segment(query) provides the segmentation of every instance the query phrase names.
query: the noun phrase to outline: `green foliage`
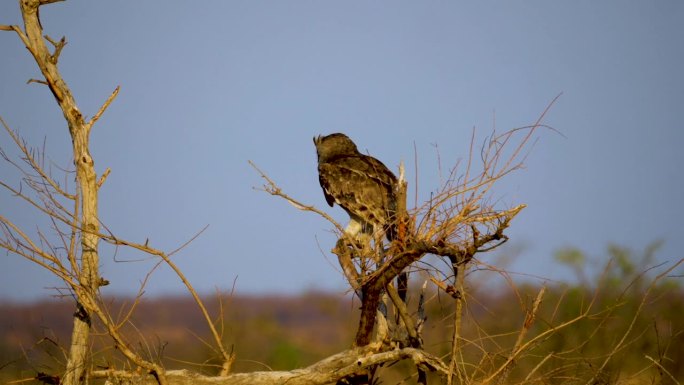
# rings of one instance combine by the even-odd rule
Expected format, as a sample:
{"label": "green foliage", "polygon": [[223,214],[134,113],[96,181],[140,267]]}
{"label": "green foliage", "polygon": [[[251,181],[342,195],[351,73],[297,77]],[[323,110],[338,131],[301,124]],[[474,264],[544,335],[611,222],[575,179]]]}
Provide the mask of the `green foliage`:
{"label": "green foliage", "polygon": [[555,255],[555,259],[559,262],[570,266],[574,268],[583,268],[586,261],[586,257],[584,253],[580,250],[573,247],[560,249]]}
{"label": "green foliage", "polygon": [[275,370],[289,370],[294,369],[306,363],[301,359],[303,358],[302,349],[295,344],[284,340],[278,340],[280,341],[275,341],[268,360],[271,364],[271,367]]}

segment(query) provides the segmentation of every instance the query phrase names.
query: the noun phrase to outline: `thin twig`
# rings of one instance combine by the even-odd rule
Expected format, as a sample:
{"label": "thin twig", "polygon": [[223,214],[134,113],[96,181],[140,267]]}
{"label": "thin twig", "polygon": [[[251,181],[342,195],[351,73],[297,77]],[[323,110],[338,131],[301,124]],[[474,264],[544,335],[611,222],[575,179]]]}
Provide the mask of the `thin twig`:
{"label": "thin twig", "polygon": [[116,238],[112,235],[98,234],[101,238],[113,244],[127,246],[161,258],[175,273],[179,277],[190,293],[198,306],[211,332],[216,344],[222,355],[225,363],[234,361],[234,356],[226,351],[221,338],[203,302],[194,288],[185,275],[175,263],[171,260],[170,256],[182,249],[197,238],[209,226],[207,225],[190,239],[176,249],[167,254],[160,250],[144,245]]}
{"label": "thin twig", "polygon": [[101,176],[97,183],[97,187],[99,190],[104,183],[111,172],[111,169],[108,167]]}
{"label": "thin twig", "polygon": [[409,336],[410,347],[420,348],[420,342],[419,338],[415,324],[409,314],[405,303],[401,299],[398,293],[396,288],[391,284],[386,286],[387,292],[389,296],[400,316],[402,321],[404,322],[405,328]]}
{"label": "thin twig", "polygon": [[99,119],[105,111],[117,96],[120,90],[120,86],[117,86],[110,96],[107,99],[97,112],[90,120],[85,126],[88,133],[92,127]]}
{"label": "thin twig", "polygon": [[49,86],[49,82],[48,81],[39,79],[32,78],[28,80],[27,80],[26,84],[29,84],[36,83]]}
{"label": "thin twig", "polygon": [[657,361],[652,358],[648,355],[645,355],[645,358],[651,361],[661,370],[668,375],[673,382],[678,385],[680,385],[680,382],[676,380],[676,378],[661,364]]}
{"label": "thin twig", "polygon": [[47,181],[54,190],[65,197],[71,200],[75,200],[75,195],[64,191],[59,184],[52,179],[35,160],[28,148],[22,141],[17,133],[10,129],[6,122],[0,116],[0,122],[13,141],[24,155],[25,156],[25,160],[31,167],[35,171],[39,174],[43,181]]}
{"label": "thin twig", "polygon": [[63,36],[58,42],[51,39],[48,35],[44,35],[44,36],[55,48],[55,49],[52,55],[50,55],[50,60],[53,64],[57,64],[60,55],[62,50],[67,43],[66,42],[66,38]]}
{"label": "thin twig", "polygon": [[268,183],[264,187],[264,191],[272,195],[282,197],[296,208],[303,211],[311,211],[321,216],[334,225],[341,235],[345,232],[344,228],[326,213],[318,209],[312,205],[308,205],[304,204],[282,192],[282,190],[262,171],[250,160],[249,163],[260,175]]}
{"label": "thin twig", "polygon": [[516,356],[519,354],[519,350],[527,333],[534,322],[540,305],[546,290],[546,286],[542,286],[533,304],[532,309],[526,312],[525,319],[511,353],[506,362],[501,367],[501,376],[498,382],[501,383],[506,380],[507,376],[515,361]]}

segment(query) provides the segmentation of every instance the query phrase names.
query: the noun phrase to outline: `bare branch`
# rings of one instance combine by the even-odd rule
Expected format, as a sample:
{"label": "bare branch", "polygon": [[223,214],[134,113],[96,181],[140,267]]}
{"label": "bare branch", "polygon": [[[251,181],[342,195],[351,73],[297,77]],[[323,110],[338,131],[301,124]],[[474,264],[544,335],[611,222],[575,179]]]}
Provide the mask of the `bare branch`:
{"label": "bare branch", "polygon": [[26,35],[21,29],[18,25],[14,25],[7,26],[16,33],[29,51],[33,54],[33,52],[31,52],[31,49],[29,41]]}
{"label": "bare branch", "polygon": [[676,379],[662,364],[652,358],[648,355],[645,355],[645,358],[649,360],[661,370],[668,375],[671,380],[672,380],[674,384],[680,385],[681,383],[678,381]]}
{"label": "bare branch", "polygon": [[101,176],[97,183],[98,190],[102,186],[111,172],[111,169],[108,167]]}
{"label": "bare branch", "polygon": [[36,83],[44,85],[48,85],[49,87],[49,83],[47,81],[43,80],[41,80],[32,78],[28,80],[27,80],[26,84]]}
{"label": "bare branch", "polygon": [[120,86],[117,86],[115,90],[113,92],[108,98],[98,111],[91,119],[86,125],[86,130],[89,132],[93,125],[98,121],[101,116],[117,96],[120,90]]}
{"label": "bare branch", "polygon": [[[140,244],[116,238],[112,235],[99,234],[99,238],[116,245],[121,245],[130,247],[152,255],[158,256],[176,273],[192,296],[199,308],[214,338],[215,342],[221,353],[225,363],[232,363],[234,360],[233,354],[228,352],[224,346],[221,337],[212,321],[210,316],[203,302],[192,285],[180,269],[170,258],[171,255],[177,252],[186,246],[200,235],[209,226],[205,226],[202,230],[178,248],[167,254],[160,250],[150,247],[146,244]],[[223,367],[226,375],[230,369],[230,365],[227,364]]]}
{"label": "bare branch", "polygon": [[191,243],[201,235],[209,226],[210,225],[207,225],[204,227],[189,239],[178,247],[168,253],[168,257],[172,256],[173,255],[181,250]]}
{"label": "bare branch", "polygon": [[[395,349],[384,351],[371,347],[366,347],[343,351],[306,368],[286,372],[278,371],[239,373],[220,378],[204,376],[184,370],[166,371],[166,377],[171,385],[192,383],[198,385],[246,385],[257,384],[320,385],[334,383],[375,366],[382,364],[388,364],[407,359],[412,361],[419,366],[445,376],[447,372],[447,368],[440,359],[422,350],[411,348]],[[146,385],[154,385],[154,380],[148,376],[142,376],[138,373],[133,373],[126,371],[104,370],[96,370],[90,374],[95,378],[102,378],[135,380]]]}
{"label": "bare branch", "polygon": [[405,325],[405,328],[409,336],[409,342],[411,347],[417,348],[421,348],[422,344],[418,335],[416,326],[409,314],[405,303],[401,299],[398,293],[396,288],[391,284],[386,286],[387,292],[391,300],[398,312],[401,318]]}
{"label": "bare branch", "polygon": [[66,38],[63,36],[58,42],[51,39],[48,35],[44,35],[45,39],[49,41],[55,48],[54,53],[51,55],[49,60],[54,64],[57,64],[60,55],[62,50],[67,43],[66,42]]}
{"label": "bare branch", "polygon": [[[0,122],[5,130],[10,136],[12,140],[24,155],[24,160],[28,163],[31,168],[39,174],[42,180],[47,182],[58,193],[68,199],[74,200],[76,196],[63,190],[59,184],[55,181],[44,171],[42,166],[36,160],[24,142],[20,138],[18,134],[11,129],[9,127],[2,117],[0,117]],[[3,154],[4,158],[12,163],[7,156]],[[19,168],[25,174],[22,169],[15,164],[15,167]]]}
{"label": "bare branch", "polygon": [[0,214],[0,219],[5,235],[4,239],[0,239],[0,247],[19,255],[39,265],[58,277],[71,286],[76,285],[76,279],[75,274],[68,272],[61,264],[59,260],[56,256],[45,251],[40,247],[24,232],[8,219]]}
{"label": "bare branch", "polygon": [[316,208],[312,205],[307,205],[302,203],[287,195],[262,171],[251,161],[248,161],[250,165],[254,168],[267,183],[264,187],[264,191],[272,195],[282,197],[299,210],[313,212],[321,216],[334,225],[341,235],[344,233],[344,228],[326,213]]}
{"label": "bare branch", "polygon": [[79,287],[75,289],[78,296],[84,307],[95,314],[106,328],[110,337],[113,339],[119,351],[121,351],[127,359],[139,366],[148,370],[148,373],[152,374],[160,385],[167,385],[168,382],[164,374],[166,370],[161,366],[153,362],[144,359],[138,354],[136,354],[123,337],[117,328],[115,323],[109,316],[105,309],[92,294]]}
{"label": "bare branch", "polygon": [[538,310],[546,290],[546,286],[542,286],[532,306],[531,310],[527,311],[523,325],[519,333],[511,353],[506,362],[502,365],[498,371],[500,374],[499,383],[505,381],[513,365],[517,355],[519,355],[521,346],[526,335],[533,323],[537,315]]}

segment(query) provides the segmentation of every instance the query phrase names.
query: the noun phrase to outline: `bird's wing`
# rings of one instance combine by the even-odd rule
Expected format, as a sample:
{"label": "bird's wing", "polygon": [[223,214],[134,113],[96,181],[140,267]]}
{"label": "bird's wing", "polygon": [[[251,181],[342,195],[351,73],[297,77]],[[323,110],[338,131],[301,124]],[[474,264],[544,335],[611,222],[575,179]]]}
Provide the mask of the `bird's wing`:
{"label": "bird's wing", "polygon": [[335,173],[328,164],[324,164],[318,166],[319,172],[319,182],[321,186],[327,203],[328,203],[332,208],[335,202],[335,197],[329,192],[330,190],[331,179]]}
{"label": "bird's wing", "polygon": [[353,217],[357,217],[365,222],[382,224],[387,222],[387,218],[394,214],[396,207],[396,200],[394,194],[394,187],[396,183],[396,177],[378,160],[369,156],[361,155],[359,156],[339,158],[319,165],[319,179],[328,203],[332,206],[332,202],[339,204]]}

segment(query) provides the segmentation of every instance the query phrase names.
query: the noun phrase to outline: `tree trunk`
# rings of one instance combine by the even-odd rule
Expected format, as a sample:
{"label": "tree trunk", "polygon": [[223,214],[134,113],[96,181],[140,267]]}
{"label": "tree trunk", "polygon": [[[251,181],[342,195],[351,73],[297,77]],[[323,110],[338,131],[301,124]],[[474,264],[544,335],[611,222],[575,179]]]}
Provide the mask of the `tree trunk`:
{"label": "tree trunk", "polygon": [[90,124],[86,123],[69,89],[59,73],[57,66],[58,57],[65,40],[56,43],[51,40],[56,49],[51,55],[46,45],[38,15],[38,9],[41,4],[41,0],[19,0],[25,27],[26,38],[24,42],[34,58],[45,78],[45,82],[52,92],[62,111],[67,122],[73,145],[73,155],[77,179],[81,217],[74,231],[80,233],[81,249],[80,268],[77,287],[72,288],[78,300],[77,309],[74,315],[74,325],[66,372],[61,384],[68,385],[75,385],[83,381],[89,350],[90,314],[81,304],[81,298],[88,293],[94,295],[98,288],[99,281],[98,264],[98,239],[99,225],[97,207],[97,186],[94,162],[89,152],[89,142]]}

